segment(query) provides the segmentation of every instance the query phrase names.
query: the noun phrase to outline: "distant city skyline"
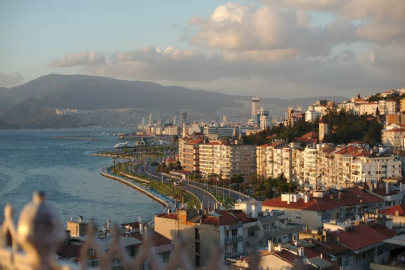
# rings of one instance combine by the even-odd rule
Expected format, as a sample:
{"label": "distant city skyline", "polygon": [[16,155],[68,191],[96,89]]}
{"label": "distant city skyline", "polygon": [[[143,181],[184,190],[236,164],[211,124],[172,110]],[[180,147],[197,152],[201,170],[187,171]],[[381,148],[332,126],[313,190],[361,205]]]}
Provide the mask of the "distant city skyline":
{"label": "distant city skyline", "polygon": [[52,73],[65,74],[84,74],[111,77],[119,79],[152,81],[165,85],[177,85],[195,89],[210,90],[227,94],[288,98],[327,95],[351,96],[355,91],[365,95],[405,86],[405,31],[402,26],[405,22],[405,0],[382,1],[353,0],[343,1],[298,0],[224,1],[180,1],[156,1],[152,2],[126,1],[115,3],[106,1],[66,2],[32,1],[4,1],[0,3],[0,39],[0,87],[10,87],[22,84],[41,76]]}

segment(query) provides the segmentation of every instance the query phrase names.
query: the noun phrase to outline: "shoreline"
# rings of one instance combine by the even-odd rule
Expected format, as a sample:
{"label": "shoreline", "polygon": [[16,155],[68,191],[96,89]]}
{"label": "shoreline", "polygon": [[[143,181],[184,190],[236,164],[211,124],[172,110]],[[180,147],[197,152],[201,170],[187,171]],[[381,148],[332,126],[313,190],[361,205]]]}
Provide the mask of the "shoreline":
{"label": "shoreline", "polygon": [[129,181],[114,175],[110,174],[107,170],[111,168],[111,166],[107,166],[100,169],[100,174],[108,178],[110,178],[116,180],[129,186],[145,194],[166,207],[165,211],[167,211],[167,208],[171,207],[172,205],[175,206],[174,209],[176,209],[176,204],[172,199],[165,196],[161,194],[156,193],[146,189],[143,187],[134,183],[129,182]]}

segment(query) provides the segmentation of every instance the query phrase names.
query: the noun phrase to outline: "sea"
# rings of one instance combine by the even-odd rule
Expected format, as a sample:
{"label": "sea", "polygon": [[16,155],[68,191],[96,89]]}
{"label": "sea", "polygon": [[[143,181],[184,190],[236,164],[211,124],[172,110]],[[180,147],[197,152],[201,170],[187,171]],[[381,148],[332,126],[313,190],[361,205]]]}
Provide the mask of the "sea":
{"label": "sea", "polygon": [[[100,168],[112,164],[112,158],[93,156],[91,154],[98,151],[113,150],[119,136],[107,136],[107,134],[117,134],[121,132],[131,133],[129,126],[121,128],[88,128],[66,129],[28,130],[0,130],[0,225],[4,218],[4,207],[7,203],[11,204],[14,210],[14,217],[17,221],[18,216],[25,205],[30,202],[34,191],[44,191],[48,199],[60,212],[64,221],[81,216],[86,220],[95,219],[98,224],[111,220],[116,223],[132,222],[136,220],[148,221],[152,219],[154,215],[163,211],[164,207],[144,194],[130,187],[112,179],[104,177],[100,174]],[[51,138],[59,136],[92,137],[100,140],[87,144],[87,140],[72,140]]]}

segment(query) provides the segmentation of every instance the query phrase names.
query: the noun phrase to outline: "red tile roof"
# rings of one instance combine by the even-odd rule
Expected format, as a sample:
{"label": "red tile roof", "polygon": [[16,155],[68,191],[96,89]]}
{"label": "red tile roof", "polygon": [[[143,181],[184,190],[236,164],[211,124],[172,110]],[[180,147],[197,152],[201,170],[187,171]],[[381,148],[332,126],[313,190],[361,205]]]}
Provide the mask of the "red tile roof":
{"label": "red tile roof", "polygon": [[373,226],[372,228],[375,230],[384,235],[388,238],[391,238],[397,235],[397,233],[393,230],[389,229],[389,228],[377,225]]}
{"label": "red tile roof", "polygon": [[[196,222],[200,222],[204,224],[208,224],[218,226],[227,225],[231,225],[243,222],[252,222],[256,220],[248,217],[247,216],[242,210],[229,210],[219,211],[219,210],[215,212],[220,216],[211,215],[205,216],[199,216],[202,218],[193,219],[193,217],[191,217],[188,221]],[[157,216],[159,217],[173,219],[178,219],[178,215],[175,213],[173,214],[161,214]]]}
{"label": "red tile roof", "polygon": [[361,202],[366,203],[378,203],[383,201],[383,199],[364,191],[360,188],[348,188],[347,190],[358,197],[359,199],[361,198],[364,200]]}
{"label": "red tile roof", "polygon": [[314,240],[316,239],[309,239],[309,241],[310,241],[314,244],[315,248],[322,252],[327,254],[336,255],[350,250],[349,248],[335,242],[326,243],[328,242],[322,243],[321,242]]}
{"label": "red tile roof", "polygon": [[178,220],[178,215],[176,213],[173,213],[169,214],[162,214],[156,215],[159,217],[165,218]]}
{"label": "red tile roof", "polygon": [[398,204],[387,209],[381,211],[382,214],[390,215],[390,214],[394,216],[396,215],[396,211],[398,211],[398,215],[400,216],[404,216],[405,214],[405,203],[401,203],[403,204]]}
{"label": "red tile roof", "polygon": [[[346,190],[341,190],[341,199],[338,199],[338,194],[329,193],[325,194],[323,198],[317,198],[311,197],[309,202],[305,203],[303,199],[301,199],[296,202],[291,202],[288,205],[286,201],[282,201],[280,197],[265,201],[261,205],[271,207],[278,208],[297,209],[311,211],[323,211],[331,209],[339,208],[341,206],[347,206],[351,205],[360,204],[360,198],[363,204],[370,203],[375,203],[380,202],[383,200],[373,195],[362,191],[361,195],[361,189],[355,188],[349,188]],[[330,198],[332,194],[333,198]]]}
{"label": "red tile roof", "polygon": [[282,140],[280,141],[271,143],[269,146],[269,147],[278,148],[284,146],[285,142],[286,141]]}
{"label": "red tile roof", "polygon": [[375,229],[371,227],[364,225],[358,225],[354,226],[352,230],[346,230],[348,231],[341,230],[332,232],[332,238],[337,241],[337,237],[341,238],[340,239],[340,243],[345,246],[349,247],[350,249],[355,251],[360,250],[373,245],[380,243],[390,237],[389,237]]}
{"label": "red tile roof", "polygon": [[[263,251],[258,251],[260,252],[260,256],[266,256],[273,255],[289,263],[294,266],[297,260],[298,259],[299,260],[303,258],[298,256],[294,253],[286,250],[284,250],[281,252],[274,250],[273,252],[269,252],[265,250]],[[315,251],[315,250],[310,248],[304,247],[304,257],[307,259],[311,259],[320,256],[320,252]],[[332,264],[333,268],[331,269],[340,269],[338,264],[336,261],[332,262],[329,256],[324,256],[322,259]],[[318,269],[313,266],[311,266],[307,265],[308,268],[304,268],[307,269]]]}
{"label": "red tile roof", "polygon": [[[153,246],[158,247],[158,246],[162,246],[172,244],[172,241],[168,238],[157,232],[153,230],[150,230],[153,241]],[[146,235],[142,235],[138,233],[132,233],[131,236],[143,242],[144,242],[144,236]]]}

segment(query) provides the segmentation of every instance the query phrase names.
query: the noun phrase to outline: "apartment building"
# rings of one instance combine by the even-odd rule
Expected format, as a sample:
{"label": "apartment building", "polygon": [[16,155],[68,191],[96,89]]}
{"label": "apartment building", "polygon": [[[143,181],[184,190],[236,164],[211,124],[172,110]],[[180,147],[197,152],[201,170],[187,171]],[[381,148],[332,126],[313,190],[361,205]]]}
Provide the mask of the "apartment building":
{"label": "apartment building", "polygon": [[402,98],[400,101],[400,112],[405,112],[405,98]]}
{"label": "apartment building", "polygon": [[200,162],[199,145],[204,143],[204,139],[202,135],[195,135],[179,139],[179,160],[184,170],[193,173],[200,173]]}
{"label": "apartment building", "polygon": [[[338,263],[327,256],[313,249],[311,244],[304,243],[301,245],[296,239],[293,243],[283,244],[275,244],[270,241],[266,250],[260,250],[258,254],[260,259],[257,268],[260,269],[317,269],[328,270],[339,269]],[[247,258],[241,258],[238,260],[229,260],[230,268],[227,269],[236,269],[241,270],[248,269],[252,269],[252,262]]]}
{"label": "apartment building", "polygon": [[202,127],[203,132],[204,136],[210,140],[216,140],[231,139],[235,137],[235,136],[239,136],[239,128],[238,126],[234,127],[224,126],[218,126],[214,124],[210,124],[212,125],[206,125]]}
{"label": "apartment building", "polygon": [[233,142],[223,141],[215,141],[200,145],[200,170],[202,175],[208,175],[211,173],[215,173],[223,177],[228,179],[233,175],[237,175],[239,174],[246,178],[256,173],[256,145],[244,145],[240,139]]}
{"label": "apartment building", "polygon": [[377,180],[395,177],[400,177],[402,174],[402,164],[401,160],[393,156],[381,154],[379,155],[375,153],[366,152],[362,152],[354,155],[353,159],[351,161],[350,176],[351,174],[351,182],[372,181],[377,181]]}
{"label": "apartment building", "polygon": [[246,254],[248,250],[255,251],[257,248],[257,244],[253,245],[249,243],[257,243],[257,236],[253,235],[257,225],[257,220],[250,218],[240,210],[217,210],[209,213],[205,208],[203,212],[193,209],[179,209],[176,213],[166,214],[162,214],[155,216],[155,231],[172,240],[176,239],[180,233],[185,240],[187,247],[187,254],[192,264],[198,267],[202,267],[207,266],[210,257],[211,247],[219,243],[224,251],[224,255],[222,259],[224,265],[227,258],[238,258]]}
{"label": "apartment building", "polygon": [[350,188],[341,190],[332,190],[327,192],[323,191],[314,191],[310,194],[301,192],[297,194],[282,194],[280,197],[265,201],[262,204],[263,211],[281,210],[290,216],[291,222],[306,224],[312,229],[322,228],[323,223],[330,221],[332,219],[342,221],[356,216],[362,213],[367,209],[374,209],[377,207],[382,208],[384,200],[374,195],[367,192],[362,192],[361,188]]}
{"label": "apartment building", "polygon": [[404,147],[403,143],[403,139],[405,136],[405,128],[395,128],[393,129],[384,129],[382,132],[382,144],[387,145],[385,146],[398,147],[396,148]]}
{"label": "apartment building", "polygon": [[241,202],[235,204],[235,209],[243,211],[248,217],[257,219],[258,223],[253,234],[257,236],[258,243],[257,241],[258,248],[268,247],[268,241],[271,241],[276,244],[281,243],[288,243],[298,238],[298,233],[302,231],[305,226],[300,223],[290,223],[290,216],[284,211],[277,210],[269,211],[262,211],[262,202]]}
{"label": "apartment building", "polygon": [[[344,222],[336,222],[335,220],[325,223],[322,231],[318,230],[310,231],[310,230],[301,232],[299,236],[300,240],[298,242],[310,247],[319,254],[320,253],[324,256],[331,259],[339,264],[340,269],[356,270],[369,269],[372,263],[389,263],[393,248],[391,244],[385,242],[386,240],[396,236],[396,232],[392,228],[392,219],[367,214],[361,220],[359,216],[354,220],[348,220]],[[372,269],[383,269],[385,268],[370,268]]]}
{"label": "apartment building", "polygon": [[308,109],[305,113],[305,121],[308,122],[314,122],[316,119],[321,117],[325,115],[329,112],[336,112],[337,108],[338,107],[334,104],[328,104],[330,105],[322,104],[314,104],[310,106],[309,105]]}

